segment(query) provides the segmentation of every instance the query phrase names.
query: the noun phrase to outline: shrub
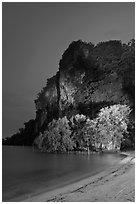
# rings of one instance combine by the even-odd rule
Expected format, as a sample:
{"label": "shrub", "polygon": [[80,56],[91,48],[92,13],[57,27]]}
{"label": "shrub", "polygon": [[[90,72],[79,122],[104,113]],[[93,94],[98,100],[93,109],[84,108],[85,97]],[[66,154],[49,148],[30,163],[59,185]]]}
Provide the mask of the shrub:
{"label": "shrub", "polygon": [[83,150],[86,146],[85,142],[85,138],[86,134],[84,134],[84,129],[86,122],[87,119],[85,115],[81,114],[77,114],[77,115],[71,117],[70,122],[71,120],[72,134],[72,138],[75,144],[76,149],[79,150]]}
{"label": "shrub", "polygon": [[37,144],[38,148],[46,151],[53,152],[65,152],[69,150],[85,150],[89,151],[89,149],[105,148],[109,149],[120,148],[122,139],[123,139],[123,135],[128,133],[127,129],[129,124],[129,115],[131,111],[127,105],[123,105],[117,104],[119,105],[115,105],[108,107],[102,108],[95,119],[91,120],[85,116],[81,114],[81,115],[77,114],[77,115],[71,117],[69,122],[66,116],[57,120],[53,120],[53,121],[49,123],[48,128],[43,134],[41,133],[38,138],[35,139],[35,144]]}
{"label": "shrub", "polygon": [[44,131],[44,133],[37,138],[37,142],[38,144],[37,146],[41,149],[45,151],[52,152],[59,152],[63,151],[64,152],[73,149],[75,145],[71,138],[71,130],[69,124],[69,122],[66,116],[64,118],[60,118],[56,121],[57,120],[53,120],[48,126],[48,130]]}
{"label": "shrub", "polygon": [[100,143],[107,147],[111,142],[113,147],[114,148],[118,148],[120,147],[124,132],[125,133],[127,133],[127,129],[129,122],[129,115],[131,111],[129,107],[127,105],[123,105],[117,104],[119,105],[115,105],[108,107],[102,108],[100,111],[96,120],[97,120],[96,125],[97,123],[97,132],[98,132],[97,136]]}

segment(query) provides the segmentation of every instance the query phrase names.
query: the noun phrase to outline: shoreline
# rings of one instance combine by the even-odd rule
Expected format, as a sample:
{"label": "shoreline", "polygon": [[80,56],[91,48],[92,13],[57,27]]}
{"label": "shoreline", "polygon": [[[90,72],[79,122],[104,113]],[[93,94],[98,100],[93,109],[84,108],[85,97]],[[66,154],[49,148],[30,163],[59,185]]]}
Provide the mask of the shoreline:
{"label": "shoreline", "polygon": [[108,169],[102,172],[81,180],[74,183],[72,183],[60,188],[34,195],[22,201],[27,202],[51,202],[49,201],[56,202],[62,201],[65,202],[76,202],[80,201],[93,202],[113,201],[114,202],[121,201],[125,202],[126,201],[134,201],[135,199],[135,160],[134,152],[130,152],[121,152],[120,154],[127,156],[124,158],[113,167],[111,167]]}

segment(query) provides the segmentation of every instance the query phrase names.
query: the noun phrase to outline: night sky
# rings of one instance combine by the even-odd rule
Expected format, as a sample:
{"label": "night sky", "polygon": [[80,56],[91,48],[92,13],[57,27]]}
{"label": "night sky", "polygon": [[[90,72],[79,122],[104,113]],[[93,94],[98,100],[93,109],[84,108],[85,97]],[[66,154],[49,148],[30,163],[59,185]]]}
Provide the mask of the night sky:
{"label": "night sky", "polygon": [[58,69],[59,61],[63,53],[72,41],[80,39],[89,42],[95,43],[112,39],[119,39],[126,43],[130,41],[130,39],[134,38],[135,16],[134,3],[92,3],[94,2],[86,3],[54,3],[50,2],[38,3],[8,3],[4,2],[2,10],[2,76],[3,80],[2,84],[3,122],[3,137],[11,136],[12,134],[17,132],[19,128],[23,127],[24,122],[26,122],[30,119],[35,118],[35,110],[34,101],[36,98],[38,93],[46,84],[46,79],[54,75]]}

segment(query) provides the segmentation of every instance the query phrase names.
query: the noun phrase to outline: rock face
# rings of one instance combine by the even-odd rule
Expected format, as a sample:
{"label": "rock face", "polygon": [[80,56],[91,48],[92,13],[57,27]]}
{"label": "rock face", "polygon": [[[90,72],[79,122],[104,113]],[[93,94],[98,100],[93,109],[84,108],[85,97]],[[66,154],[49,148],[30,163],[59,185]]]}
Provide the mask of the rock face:
{"label": "rock face", "polygon": [[[120,47],[122,51],[118,54],[114,52],[116,48],[119,49],[119,41],[110,42],[110,44],[114,43],[114,46],[111,47],[113,55],[110,63],[106,62],[101,67],[101,62],[97,59],[101,57],[97,52],[97,47],[95,47],[91,44],[85,43],[81,41],[71,43],[69,47],[64,53],[60,62],[59,71],[55,76],[48,80],[46,88],[44,88],[35,102],[37,111],[36,119],[38,126],[38,130],[40,130],[42,126],[47,124],[49,122],[54,118],[62,117],[67,114],[68,118],[77,113],[85,114],[89,116],[90,118],[94,118],[99,109],[107,105],[118,104],[118,103],[131,105],[128,95],[123,90],[123,80],[121,76],[117,73],[118,65],[117,65],[123,51],[122,46]],[[109,48],[109,44],[105,46]],[[113,57],[115,62],[112,62]],[[117,61],[115,59],[116,57]]]}
{"label": "rock face", "polygon": [[[109,105],[118,104],[126,104],[134,109],[134,77],[135,63],[134,65],[135,57],[135,43],[133,39],[130,43],[126,45],[121,43],[121,41],[110,41],[99,43],[95,46],[91,43],[81,42],[83,41],[79,40],[71,43],[68,48],[63,54],[59,64],[59,69],[56,75],[51,78],[47,80],[47,84],[39,94],[35,101],[36,111],[36,117],[34,121],[35,127],[30,140],[27,144],[31,144],[36,136],[40,133],[38,132],[45,130],[49,122],[60,117],[66,116],[69,118],[74,115],[78,114],[83,114],[89,116],[91,119],[94,118],[101,108]],[[20,143],[24,143],[24,139],[22,139]],[[133,115],[134,118],[134,112]]]}
{"label": "rock face", "polygon": [[35,100],[36,108],[36,120],[37,130],[39,133],[39,131],[43,125],[44,124],[46,124],[54,118],[57,118],[58,116],[58,84],[57,86],[58,78],[58,74],[48,80],[47,85],[41,92],[38,97],[39,98]]}

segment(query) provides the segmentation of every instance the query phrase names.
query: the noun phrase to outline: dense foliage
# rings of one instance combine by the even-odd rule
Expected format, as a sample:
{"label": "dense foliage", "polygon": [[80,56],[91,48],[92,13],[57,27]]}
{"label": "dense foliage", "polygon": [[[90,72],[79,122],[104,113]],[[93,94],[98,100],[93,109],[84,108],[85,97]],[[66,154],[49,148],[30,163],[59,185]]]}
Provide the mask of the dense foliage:
{"label": "dense foliage", "polygon": [[71,132],[68,119],[65,117],[61,118],[60,118],[56,121],[57,120],[53,120],[48,126],[48,130],[47,130],[42,133],[40,133],[39,137],[35,139],[34,144],[38,146],[38,148],[49,152],[55,152],[55,151],[59,152],[63,151],[64,152],[70,150],[72,150],[75,145],[71,138]]}
{"label": "dense foliage", "polygon": [[127,130],[129,123],[129,116],[131,112],[130,108],[128,106],[124,105],[117,104],[109,107],[102,108],[96,118],[92,120],[83,115],[78,114],[71,117],[69,121],[66,116],[62,118],[57,120],[58,121],[54,120],[48,125],[48,129],[42,133],[36,138],[34,142],[42,151],[55,152],[65,152],[71,150],[80,150],[85,151],[101,149],[119,149],[123,138],[124,133],[128,134]]}
{"label": "dense foliage", "polygon": [[117,104],[119,105],[114,105],[109,107],[103,108],[100,111],[96,120],[97,125],[96,130],[97,128],[97,134],[99,143],[106,147],[111,144],[112,147],[115,148],[120,148],[123,136],[124,133],[128,133],[127,130],[127,129],[129,122],[129,116],[131,111],[129,107],[125,105],[123,105]]}
{"label": "dense foliage", "polygon": [[24,128],[20,128],[18,132],[11,137],[6,137],[8,138],[3,139],[3,144],[10,145],[21,145],[28,146],[32,145],[33,142],[36,136],[36,132],[35,131],[36,127],[36,123],[35,120],[31,119],[33,120],[29,120],[28,122],[24,123]]}

